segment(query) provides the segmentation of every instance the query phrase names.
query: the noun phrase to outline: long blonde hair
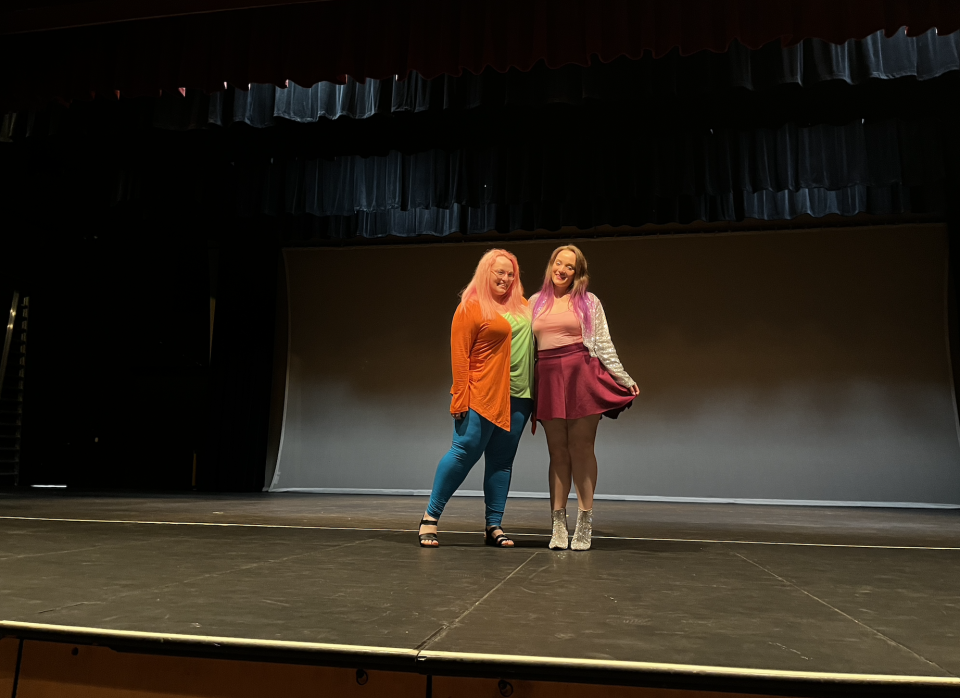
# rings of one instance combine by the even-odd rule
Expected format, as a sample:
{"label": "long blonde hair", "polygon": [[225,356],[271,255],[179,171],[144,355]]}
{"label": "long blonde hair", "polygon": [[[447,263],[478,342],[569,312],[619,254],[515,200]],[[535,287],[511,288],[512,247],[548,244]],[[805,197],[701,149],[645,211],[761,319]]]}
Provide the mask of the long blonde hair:
{"label": "long blonde hair", "polygon": [[563,251],[569,251],[575,254],[574,278],[569,290],[571,307],[581,323],[588,331],[592,331],[592,320],[587,292],[589,281],[587,261],[581,250],[573,245],[564,245],[555,249],[551,255],[545,273],[543,284],[532,312],[534,318],[546,312],[552,307],[554,300],[554,288],[552,274],[553,265],[559,253]]}
{"label": "long blonde hair", "polygon": [[[479,304],[483,318],[490,319],[508,312],[516,317],[529,317],[529,309],[524,299],[524,292],[520,277],[520,269],[516,256],[504,249],[490,249],[482,256],[476,268],[473,278],[461,293],[461,308],[473,300]],[[512,284],[502,299],[496,298],[491,289],[491,276],[493,267],[499,257],[507,258],[512,264],[515,276]]]}

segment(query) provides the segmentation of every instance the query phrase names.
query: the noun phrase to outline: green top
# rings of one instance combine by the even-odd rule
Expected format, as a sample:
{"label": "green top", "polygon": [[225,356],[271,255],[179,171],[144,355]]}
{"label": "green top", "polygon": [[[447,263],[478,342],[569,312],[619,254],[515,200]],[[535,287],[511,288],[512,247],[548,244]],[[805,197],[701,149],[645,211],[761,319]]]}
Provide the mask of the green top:
{"label": "green top", "polygon": [[511,397],[522,398],[532,398],[532,389],[534,365],[534,340],[531,320],[515,318],[512,314],[506,313],[503,317],[508,320],[512,328],[511,347]]}

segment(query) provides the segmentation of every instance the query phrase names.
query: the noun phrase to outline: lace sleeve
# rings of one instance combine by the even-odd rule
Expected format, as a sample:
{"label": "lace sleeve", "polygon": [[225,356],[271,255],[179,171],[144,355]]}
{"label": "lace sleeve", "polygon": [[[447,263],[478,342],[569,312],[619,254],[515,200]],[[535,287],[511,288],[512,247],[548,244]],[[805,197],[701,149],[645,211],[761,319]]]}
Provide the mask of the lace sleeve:
{"label": "lace sleeve", "polygon": [[592,296],[592,310],[593,334],[595,341],[595,352],[604,367],[613,377],[617,383],[625,387],[630,387],[636,383],[625,370],[618,356],[610,335],[608,324],[602,305],[597,297]]}

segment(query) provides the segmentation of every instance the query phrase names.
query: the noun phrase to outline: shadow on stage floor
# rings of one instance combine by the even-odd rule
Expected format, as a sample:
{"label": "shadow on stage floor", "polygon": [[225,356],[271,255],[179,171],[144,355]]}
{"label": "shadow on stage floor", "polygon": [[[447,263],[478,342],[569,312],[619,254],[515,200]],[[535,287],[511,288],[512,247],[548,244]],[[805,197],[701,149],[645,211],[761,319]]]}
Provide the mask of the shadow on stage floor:
{"label": "shadow on stage floor", "polygon": [[[595,549],[581,553],[546,549],[549,516],[545,500],[509,500],[505,528],[519,543],[512,551],[482,546],[482,500],[455,497],[442,519],[440,550],[418,549],[414,532],[425,498],[327,495],[147,496],[0,493],[0,608],[4,635],[79,643],[78,633],[101,632],[99,643],[151,643],[149,633],[265,642],[308,643],[296,651],[321,651],[315,643],[397,649],[410,654],[422,671],[432,654],[460,653],[437,677],[463,667],[467,655],[556,658],[563,665],[599,671],[611,661],[642,663],[652,671],[683,664],[757,676],[767,672],[851,674],[941,678],[941,686],[959,690],[960,660],[960,511],[820,508],[728,505],[597,502]],[[477,670],[507,676],[508,668]]]}

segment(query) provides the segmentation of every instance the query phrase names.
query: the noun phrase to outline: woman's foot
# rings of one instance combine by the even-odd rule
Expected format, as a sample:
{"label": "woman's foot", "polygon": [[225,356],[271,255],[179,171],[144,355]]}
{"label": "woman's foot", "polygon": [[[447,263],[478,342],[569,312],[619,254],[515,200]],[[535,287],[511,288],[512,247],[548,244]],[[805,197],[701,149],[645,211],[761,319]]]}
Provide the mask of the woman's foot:
{"label": "woman's foot", "polygon": [[565,550],[568,546],[568,533],[566,511],[565,509],[552,511],[552,520],[553,528],[552,537],[548,546],[551,549]]}
{"label": "woman's foot", "polygon": [[504,534],[500,526],[493,526],[485,528],[485,545],[489,545],[502,548],[507,547],[514,547],[514,542]]}
{"label": "woman's foot", "polygon": [[421,547],[439,547],[439,541],[437,537],[438,525],[438,520],[430,517],[425,513],[422,518],[419,529],[419,539]]}
{"label": "woman's foot", "polygon": [[570,547],[574,550],[582,551],[590,549],[592,542],[592,508],[589,510],[582,510],[578,509],[578,515],[576,527],[572,542]]}

